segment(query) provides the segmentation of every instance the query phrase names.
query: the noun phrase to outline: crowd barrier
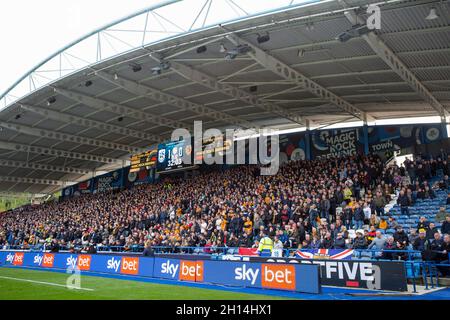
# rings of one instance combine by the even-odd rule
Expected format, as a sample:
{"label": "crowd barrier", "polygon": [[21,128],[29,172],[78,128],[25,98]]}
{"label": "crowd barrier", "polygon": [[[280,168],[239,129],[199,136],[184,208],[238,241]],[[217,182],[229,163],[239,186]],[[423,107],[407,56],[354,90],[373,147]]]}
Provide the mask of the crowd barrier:
{"label": "crowd barrier", "polygon": [[54,269],[73,270],[77,268],[82,272],[94,272],[112,274],[117,274],[182,281],[189,281],[223,285],[284,290],[308,293],[321,293],[319,266],[315,265],[291,264],[278,264],[259,262],[239,262],[207,260],[185,260],[173,258],[129,256],[125,255],[95,254],[97,255],[81,254],[9,251],[0,251],[0,264],[19,267],[34,267],[46,269]]}
{"label": "crowd barrier", "polygon": [[[365,259],[363,258],[378,259],[381,257],[383,252],[393,254],[397,256],[401,256],[403,260],[409,261],[420,260],[422,256],[420,251],[414,250],[395,250],[373,249],[288,249],[281,249],[279,257],[291,257],[295,256],[300,252],[307,253],[316,252],[316,255],[321,255],[320,251],[327,251],[327,254],[323,255],[333,259],[332,254],[328,253],[328,251],[335,251],[339,253],[345,251],[349,252],[348,258],[357,259]],[[244,248],[232,247],[186,247],[154,246],[153,249],[156,253],[199,254],[238,254]],[[144,251],[144,246],[135,246],[126,249],[124,246],[97,246],[96,249],[98,253],[140,253]],[[21,245],[8,245],[3,247],[3,250],[19,250],[42,251],[49,248],[42,245],[35,245],[25,247]],[[65,246],[60,246],[60,251],[69,251],[69,248]],[[82,249],[82,247],[76,247],[77,252]]]}

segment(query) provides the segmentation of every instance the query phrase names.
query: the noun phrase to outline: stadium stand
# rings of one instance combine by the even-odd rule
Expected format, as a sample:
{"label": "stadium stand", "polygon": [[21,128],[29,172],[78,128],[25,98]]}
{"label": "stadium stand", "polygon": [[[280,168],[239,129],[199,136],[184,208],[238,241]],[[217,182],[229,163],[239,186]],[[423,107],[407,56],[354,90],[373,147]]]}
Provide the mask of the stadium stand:
{"label": "stadium stand", "polygon": [[[399,250],[398,253],[381,255],[386,259],[408,259],[407,249],[423,252],[414,258],[423,258],[425,252],[435,252],[425,258],[440,262],[448,261],[448,255],[439,253],[450,248],[450,236],[441,234],[441,228],[448,230],[450,215],[442,214],[436,219],[441,207],[445,211],[449,186],[448,175],[450,168],[448,162],[439,158],[428,160],[419,158],[415,161],[408,160],[400,168],[396,163],[386,166],[378,156],[370,155],[366,157],[348,157],[329,160],[297,161],[286,164],[276,176],[260,176],[257,172],[258,166],[240,166],[220,171],[207,172],[188,180],[180,178],[167,178],[156,184],[140,186],[133,189],[83,196],[40,206],[25,206],[0,216],[0,244],[5,248],[45,248],[55,252],[64,249],[72,252],[121,251],[141,252],[147,241],[154,247],[170,247],[172,252],[180,252],[179,247],[204,247],[203,252],[212,253],[219,247],[257,247],[260,240],[267,234],[281,249],[372,249]],[[385,203],[391,196],[396,204],[387,212],[377,215],[377,202]],[[380,218],[389,221],[387,231],[380,228]],[[402,193],[408,210],[402,214]],[[416,181],[411,180],[414,171],[417,177]],[[372,254],[362,256],[374,258]]]}
{"label": "stadium stand", "polygon": [[[171,0],[115,21],[77,40],[50,56],[0,95],[0,191],[40,193],[51,199],[0,213],[0,263],[9,268],[33,268],[58,271],[86,262],[83,271],[244,287],[252,287],[240,273],[242,264],[253,264],[261,274],[267,265],[304,277],[282,290],[318,293],[321,286],[407,292],[409,283],[421,277],[427,290],[434,278],[450,276],[450,144],[449,37],[449,3],[429,0],[411,1],[394,0],[286,1],[285,6],[270,4],[266,9],[238,10],[224,21],[210,21],[210,16],[225,16],[208,0],[198,9],[178,7],[190,1]],[[274,175],[260,175],[260,164],[206,164],[204,160],[213,154],[222,156],[254,141],[260,142],[268,136],[276,137],[280,170]],[[198,121],[201,125],[200,151],[174,133],[183,128],[195,134]],[[124,44],[134,40],[132,45],[111,53],[100,43],[106,34]],[[186,279],[167,270],[170,265],[205,270]],[[212,140],[230,143],[205,151],[211,138],[202,136],[209,128],[221,133]],[[87,59],[81,59],[72,50],[93,40]],[[142,35],[127,24],[142,18],[146,21]],[[305,284],[304,278],[314,279],[314,291],[295,287]],[[48,80],[36,85],[32,79],[45,71]],[[177,9],[185,14],[187,19],[166,18]],[[185,154],[202,163],[183,163]],[[400,164],[393,159],[400,155],[412,155]],[[115,31],[128,33],[125,43]],[[165,32],[146,24],[157,22]],[[74,59],[84,62],[69,68]],[[276,150],[272,140],[266,151]],[[254,156],[248,148],[245,161]],[[379,19],[382,27],[371,24]],[[260,288],[266,288],[262,276]]]}

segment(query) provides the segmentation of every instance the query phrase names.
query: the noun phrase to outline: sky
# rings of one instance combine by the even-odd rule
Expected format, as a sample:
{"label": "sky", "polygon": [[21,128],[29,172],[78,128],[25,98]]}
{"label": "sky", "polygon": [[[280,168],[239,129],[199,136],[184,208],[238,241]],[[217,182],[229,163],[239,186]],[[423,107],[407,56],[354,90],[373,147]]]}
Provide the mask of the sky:
{"label": "sky", "polygon": [[[2,0],[0,4],[0,38],[2,50],[0,50],[0,95],[18,79],[43,60],[71,42],[106,24],[138,11],[166,1],[160,0],[40,0],[17,0],[11,1]],[[239,8],[250,13],[261,12],[276,7],[282,7],[291,3],[298,4],[318,0],[213,0],[209,14],[209,22],[205,17],[206,25],[229,20],[236,18],[235,14],[243,15]],[[193,18],[204,6],[206,0],[184,0],[176,5],[178,9],[163,8],[165,16],[171,15],[170,20],[189,28]],[[202,23],[203,19],[201,13],[197,22],[197,27]],[[150,18],[149,22],[157,23]],[[160,26],[149,26],[150,29]],[[140,17],[145,20],[145,14]],[[206,15],[207,9],[202,12]]]}
{"label": "sky", "polygon": [[160,2],[160,0],[78,0],[74,1],[60,0],[15,0],[13,1],[0,1],[0,39],[1,43],[0,58],[0,93],[2,93],[21,76],[50,55],[74,40],[103,25],[139,10]]}

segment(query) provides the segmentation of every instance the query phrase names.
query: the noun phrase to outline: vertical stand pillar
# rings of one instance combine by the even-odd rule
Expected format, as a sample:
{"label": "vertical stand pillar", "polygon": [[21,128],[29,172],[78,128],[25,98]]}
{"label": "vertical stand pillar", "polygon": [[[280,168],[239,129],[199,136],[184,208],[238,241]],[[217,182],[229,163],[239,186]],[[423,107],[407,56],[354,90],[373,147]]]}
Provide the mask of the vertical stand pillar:
{"label": "vertical stand pillar", "polygon": [[367,155],[369,154],[369,147],[368,130],[368,126],[367,122],[364,122],[363,129],[363,134],[364,150],[364,154]]}
{"label": "vertical stand pillar", "polygon": [[308,120],[306,120],[307,128],[305,138],[305,148],[306,160],[311,160],[311,140],[310,125],[310,121]]}

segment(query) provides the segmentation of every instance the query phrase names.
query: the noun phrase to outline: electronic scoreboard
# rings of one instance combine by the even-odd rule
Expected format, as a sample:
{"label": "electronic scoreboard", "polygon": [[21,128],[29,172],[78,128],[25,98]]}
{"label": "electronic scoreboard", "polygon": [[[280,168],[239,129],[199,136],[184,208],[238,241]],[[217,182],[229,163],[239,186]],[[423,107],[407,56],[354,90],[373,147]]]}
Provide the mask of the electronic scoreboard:
{"label": "electronic scoreboard", "polygon": [[[172,172],[170,171],[185,169],[194,167],[192,147],[191,141],[186,141],[182,140],[180,141],[174,141],[166,143],[160,144],[158,148],[157,167],[157,173]],[[185,156],[190,158],[190,163],[184,163],[183,160]]]}
{"label": "electronic scoreboard", "polygon": [[133,155],[131,158],[131,163],[130,172],[138,172],[143,166],[147,169],[151,169],[156,167],[157,159],[157,147],[154,147],[149,150],[143,153],[137,155]]}
{"label": "electronic scoreboard", "polygon": [[231,152],[233,144],[231,140],[225,140],[223,135],[221,136],[215,136],[202,140],[202,151],[195,151],[195,160],[203,162],[205,158],[216,157],[214,156],[218,155],[223,158],[227,152]]}

